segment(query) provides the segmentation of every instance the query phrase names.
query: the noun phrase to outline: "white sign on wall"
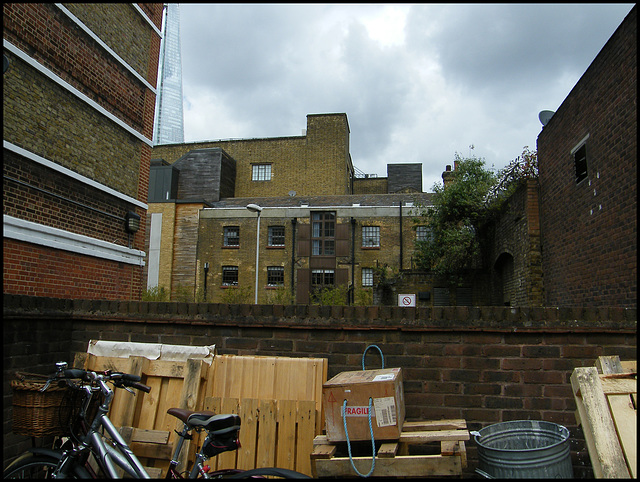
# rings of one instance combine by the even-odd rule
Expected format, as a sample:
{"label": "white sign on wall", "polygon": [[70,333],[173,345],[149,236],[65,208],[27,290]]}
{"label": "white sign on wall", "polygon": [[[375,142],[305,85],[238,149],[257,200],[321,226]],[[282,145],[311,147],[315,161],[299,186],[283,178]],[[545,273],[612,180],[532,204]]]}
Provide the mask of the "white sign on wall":
{"label": "white sign on wall", "polygon": [[416,305],[416,295],[414,294],[399,294],[398,297],[398,306],[405,307],[415,307]]}

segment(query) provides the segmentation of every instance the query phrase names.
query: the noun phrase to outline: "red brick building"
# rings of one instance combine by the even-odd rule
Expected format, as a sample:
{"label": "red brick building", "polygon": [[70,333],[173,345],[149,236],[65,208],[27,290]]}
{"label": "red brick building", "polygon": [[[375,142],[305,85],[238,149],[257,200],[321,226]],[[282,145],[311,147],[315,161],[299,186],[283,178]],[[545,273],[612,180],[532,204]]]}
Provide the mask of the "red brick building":
{"label": "red brick building", "polygon": [[539,135],[537,148],[539,165],[542,257],[546,306],[610,306],[637,307],[637,13],[635,6],[595,59]]}
{"label": "red brick building", "polygon": [[145,225],[159,52],[161,35],[162,4],[76,4],[14,3],[3,5],[3,292],[62,298],[135,299],[139,297],[144,259]]}

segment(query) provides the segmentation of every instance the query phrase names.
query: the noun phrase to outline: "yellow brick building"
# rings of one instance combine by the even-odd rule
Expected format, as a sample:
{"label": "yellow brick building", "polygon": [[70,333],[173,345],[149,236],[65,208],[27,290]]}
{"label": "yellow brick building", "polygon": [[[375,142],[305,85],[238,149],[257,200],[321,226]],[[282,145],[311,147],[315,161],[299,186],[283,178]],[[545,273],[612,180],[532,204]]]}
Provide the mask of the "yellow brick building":
{"label": "yellow brick building", "polygon": [[[233,301],[267,303],[292,302],[304,304],[313,301],[323,288],[336,288],[345,303],[362,302],[371,304],[382,301],[374,285],[413,267],[412,258],[416,236],[425,234],[424,227],[416,231],[414,222],[419,206],[430,206],[430,194],[422,192],[422,164],[389,164],[387,178],[357,178],[349,152],[349,128],[346,114],[307,115],[307,129],[303,135],[294,137],[216,141],[154,146],[150,180],[147,279],[147,287],[160,286],[171,290],[173,300],[185,294],[197,300],[212,302]],[[427,292],[428,279],[414,288]]]}

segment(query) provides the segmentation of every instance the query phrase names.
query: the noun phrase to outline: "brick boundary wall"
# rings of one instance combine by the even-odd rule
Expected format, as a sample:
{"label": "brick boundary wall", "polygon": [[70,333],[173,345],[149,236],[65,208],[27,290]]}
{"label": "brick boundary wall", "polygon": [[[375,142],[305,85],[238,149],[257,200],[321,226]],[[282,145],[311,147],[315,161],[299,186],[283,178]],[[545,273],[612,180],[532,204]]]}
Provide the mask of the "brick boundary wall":
{"label": "brick boundary wall", "polygon": [[[575,403],[570,385],[570,377],[574,367],[593,366],[599,355],[619,355],[622,360],[636,359],[637,329],[637,310],[630,308],[538,308],[474,307],[410,308],[388,307],[233,305],[196,303],[71,300],[10,295],[4,294],[4,464],[23,451],[31,442],[10,433],[11,419],[9,380],[16,369],[48,373],[56,360],[72,360],[73,352],[86,351],[89,339],[195,345],[216,344],[219,354],[326,357],[329,363],[329,378],[343,371],[361,369],[362,354],[368,345],[377,344],[383,352],[386,367],[403,367],[407,420],[463,418],[471,431],[502,421],[524,419],[544,420],[565,425],[571,433],[572,460],[577,478],[594,477],[581,429],[575,425]],[[467,443],[469,464],[464,477],[473,477],[478,455],[473,440]],[[368,351],[366,368],[378,368],[379,356]]]}

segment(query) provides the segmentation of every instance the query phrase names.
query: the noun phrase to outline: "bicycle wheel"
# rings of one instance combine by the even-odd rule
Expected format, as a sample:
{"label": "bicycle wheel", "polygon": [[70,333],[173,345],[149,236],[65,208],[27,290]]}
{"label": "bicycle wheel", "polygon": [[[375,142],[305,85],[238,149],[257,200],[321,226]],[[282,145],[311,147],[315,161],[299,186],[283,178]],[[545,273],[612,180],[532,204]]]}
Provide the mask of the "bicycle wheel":
{"label": "bicycle wheel", "polygon": [[265,468],[259,468],[242,471],[231,475],[223,476],[223,478],[232,479],[257,478],[265,478],[268,476],[269,478],[300,479],[309,479],[312,478],[302,473],[287,469],[283,469],[272,467]]}
{"label": "bicycle wheel", "polygon": [[28,453],[21,456],[9,465],[5,470],[3,474],[3,479],[46,479],[50,478],[53,471],[57,466],[59,461],[53,457],[38,455]]}

